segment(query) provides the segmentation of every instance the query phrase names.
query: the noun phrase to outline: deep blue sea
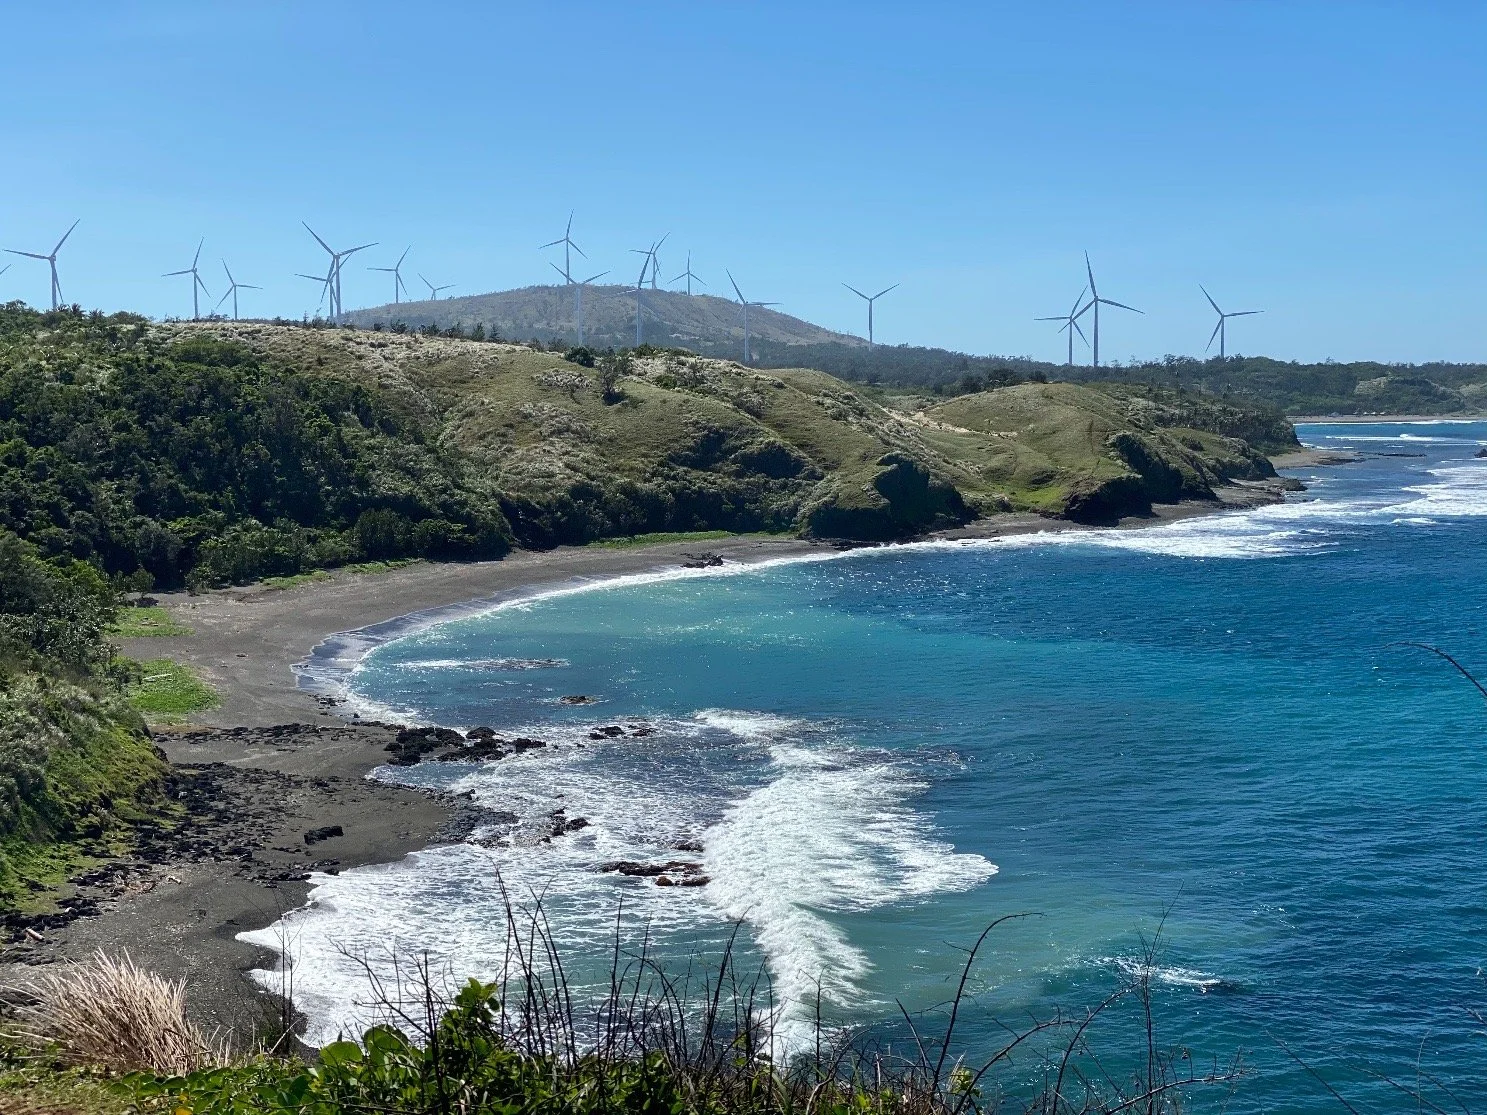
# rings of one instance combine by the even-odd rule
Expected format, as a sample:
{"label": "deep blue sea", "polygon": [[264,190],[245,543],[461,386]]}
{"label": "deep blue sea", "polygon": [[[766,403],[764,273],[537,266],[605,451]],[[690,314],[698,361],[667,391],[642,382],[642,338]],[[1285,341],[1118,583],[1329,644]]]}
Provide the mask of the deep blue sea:
{"label": "deep blue sea", "polygon": [[[1204,1065],[1240,1054],[1252,1071],[1234,1093],[1197,1093],[1200,1110],[1297,1111],[1340,1108],[1283,1050],[1286,1046],[1362,1109],[1415,1111],[1415,1103],[1371,1074],[1385,1073],[1451,1107],[1432,1078],[1470,1104],[1487,1102],[1487,1038],[1472,1012],[1487,1009],[1487,700],[1443,659],[1396,641],[1434,643],[1487,678],[1487,460],[1475,460],[1487,423],[1302,426],[1305,444],[1362,452],[1360,462],[1294,472],[1308,487],[1282,504],[1142,529],[883,548],[763,568],[644,578],[556,594],[422,629],[373,650],[345,680],[352,698],[409,719],[541,737],[552,746],[501,762],[382,769],[377,777],[463,792],[522,821],[489,829],[487,844],[433,848],[397,864],[316,877],[311,906],[287,918],[296,994],[322,1039],[355,1020],[366,977],[347,956],[426,946],[455,972],[492,975],[502,962],[502,889],[526,902],[538,891],[579,982],[605,965],[618,908],[623,934],[676,961],[718,949],[736,919],[748,962],[762,964],[782,1005],[784,1039],[805,1032],[819,984],[828,1021],[896,1028],[900,1002],[912,1014],[945,1001],[967,947],[994,917],[1033,914],[995,930],[978,960],[960,1040],[969,1053],[993,1047],[1007,1026],[1098,1004],[1155,948],[1159,1034]],[[595,870],[604,860],[700,859],[710,885],[670,889]],[[1117,1012],[1090,1032],[1117,1068],[1134,1048],[1131,1016]],[[556,808],[589,827],[540,844]],[[621,739],[590,739],[605,724],[627,728]],[[598,703],[567,707],[558,699],[578,693]]]}

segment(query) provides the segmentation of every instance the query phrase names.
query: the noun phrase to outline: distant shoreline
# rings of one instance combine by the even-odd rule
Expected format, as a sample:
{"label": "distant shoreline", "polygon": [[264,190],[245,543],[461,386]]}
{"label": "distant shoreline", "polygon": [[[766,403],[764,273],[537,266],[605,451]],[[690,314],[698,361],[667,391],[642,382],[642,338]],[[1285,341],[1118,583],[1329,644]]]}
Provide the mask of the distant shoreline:
{"label": "distant shoreline", "polygon": [[1476,414],[1472,415],[1340,415],[1318,416],[1287,416],[1287,420],[1294,424],[1378,424],[1462,422],[1487,421],[1487,414]]}
{"label": "distant shoreline", "polygon": [[[271,961],[260,949],[237,940],[238,933],[265,927],[307,900],[306,872],[390,863],[435,844],[461,839],[475,819],[472,806],[366,778],[385,760],[397,726],[349,720],[335,697],[338,680],[366,650],[419,627],[564,589],[677,570],[701,552],[744,565],[835,556],[841,548],[828,543],[757,535],[626,547],[566,547],[546,552],[517,551],[501,561],[451,564],[420,563],[374,575],[340,573],[282,590],[256,584],[193,595],[164,593],[158,599],[192,634],[121,641],[123,653],[136,658],[168,657],[192,667],[220,693],[220,703],[180,729],[157,729],[157,743],[186,774],[205,768],[238,802],[235,816],[201,830],[212,851],[185,861],[144,865],[149,887],[95,895],[102,912],[45,931],[46,942],[10,949],[7,961],[31,964],[128,947],[135,962],[170,978],[187,980],[203,1023],[244,1033],[262,1011],[260,995],[244,974]],[[1139,529],[1181,519],[1281,501],[1282,485],[1253,482],[1224,487],[1216,500],[1157,506],[1153,515],[1101,529],[1030,514],[1001,514],[932,536],[942,540],[1104,529]],[[310,843],[303,834],[338,825],[342,833]],[[247,858],[237,848],[254,844]]]}

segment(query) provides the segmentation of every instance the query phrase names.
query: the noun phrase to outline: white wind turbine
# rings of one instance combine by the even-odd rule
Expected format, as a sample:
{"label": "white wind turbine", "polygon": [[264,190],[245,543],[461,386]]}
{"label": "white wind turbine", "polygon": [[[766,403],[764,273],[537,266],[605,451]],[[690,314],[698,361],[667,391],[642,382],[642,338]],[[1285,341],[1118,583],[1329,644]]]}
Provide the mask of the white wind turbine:
{"label": "white wind turbine", "polygon": [[1220,309],[1212,297],[1200,283],[1200,289],[1203,293],[1218,316],[1218,321],[1205,349],[1205,353],[1211,348],[1214,338],[1218,337],[1220,344],[1220,355],[1221,359],[1226,357],[1226,322],[1228,318],[1238,316],[1248,316],[1264,312],[1259,310],[1255,311],[1242,311],[1226,313]]}
{"label": "white wind turbine", "polygon": [[1034,320],[1043,321],[1060,321],[1064,323],[1059,330],[1068,332],[1068,353],[1067,362],[1069,366],[1073,366],[1073,337],[1076,330],[1087,345],[1089,343],[1078,323],[1078,318],[1090,309],[1092,303],[1081,306],[1087,287],[1076,299],[1069,313],[1065,315],[1039,317]]}
{"label": "white wind turbine", "polygon": [[193,314],[192,321],[199,320],[199,293],[206,293],[209,297],[209,292],[199,274],[198,269],[199,256],[204,244],[204,237],[198,245],[192,264],[189,268],[165,274],[161,277],[172,277],[186,275],[190,275],[192,279]]}
{"label": "white wind turbine", "polygon": [[399,258],[396,264],[392,267],[373,267],[368,269],[374,271],[394,274],[395,284],[395,292],[394,305],[399,304],[401,293],[407,293],[407,288],[400,275],[400,268],[411,248],[410,245]]}
{"label": "white wind turbine", "polygon": [[894,289],[901,284],[895,284],[883,290],[872,296],[868,296],[850,285],[843,283],[845,287],[866,301],[868,306],[868,335],[870,352],[874,344],[874,304],[877,299]]}
{"label": "white wind turbine", "polygon": [[[582,297],[584,287],[610,272],[606,271],[582,280],[575,280],[570,277],[565,276],[568,285],[573,286],[575,291],[575,317],[578,345],[582,346],[584,342]],[[562,273],[556,264],[549,263],[552,267]]]}
{"label": "white wind turbine", "polygon": [[1145,313],[1136,308],[1100,297],[1098,293],[1087,251],[1086,258],[1088,285],[1091,300],[1090,304],[1094,312],[1093,320],[1092,367],[1099,367],[1099,308],[1102,304],[1139,313]]}
{"label": "white wind turbine", "polygon": [[222,305],[230,295],[232,299],[233,309],[233,320],[239,320],[237,290],[242,289],[258,290],[262,287],[250,284],[245,284],[237,282],[232,275],[224,260],[221,260],[223,267],[229,281],[229,288],[216,305],[214,310]]}
{"label": "white wind turbine", "polygon": [[690,264],[690,251],[688,251],[686,259],[686,270],[681,274],[673,278],[670,282],[674,283],[683,279],[687,279],[687,287],[686,292],[689,296],[693,294],[692,287],[692,282],[695,281],[701,285],[706,286],[707,284],[696,275],[692,270]]}
{"label": "white wind turbine", "polygon": [[571,276],[571,251],[577,251],[580,256],[586,259],[586,255],[571,238],[571,230],[575,212],[571,211],[569,216],[563,237],[556,240],[540,246],[540,250],[559,245],[565,246],[565,260],[564,265],[560,272],[565,278],[565,285],[571,285],[574,281]]}
{"label": "white wind turbine", "polygon": [[48,255],[11,249],[5,249],[11,254],[47,261],[50,267],[50,278],[51,308],[54,312],[59,308],[62,296],[57,266],[58,253],[81,219],[75,221]]}
{"label": "white wind turbine", "polygon": [[341,273],[344,260],[355,253],[370,247],[376,246],[376,241],[339,252],[334,251],[305,221],[301,223],[331,258],[330,269],[327,280],[331,301],[331,320],[336,322],[340,320],[343,309],[341,286]]}
{"label": "white wind turbine", "polygon": [[419,277],[429,289],[430,293],[430,300],[438,300],[438,296],[441,291],[452,288],[454,284],[435,285],[420,274]]}
{"label": "white wind turbine", "polygon": [[738,298],[743,307],[744,343],[744,358],[743,362],[747,365],[751,363],[749,312],[750,306],[761,307],[779,305],[777,302],[748,301],[743,295],[731,273],[725,270]]}

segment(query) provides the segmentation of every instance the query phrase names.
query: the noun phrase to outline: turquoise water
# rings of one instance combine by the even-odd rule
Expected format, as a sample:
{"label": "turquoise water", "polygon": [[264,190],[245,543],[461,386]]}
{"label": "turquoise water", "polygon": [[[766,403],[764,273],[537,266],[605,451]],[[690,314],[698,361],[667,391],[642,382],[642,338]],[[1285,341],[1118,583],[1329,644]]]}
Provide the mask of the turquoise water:
{"label": "turquoise water", "polygon": [[[1305,443],[1365,451],[1360,463],[1297,472],[1310,488],[1285,504],[1136,531],[882,549],[740,573],[633,582],[538,600],[417,632],[374,650],[347,680],[356,698],[414,719],[541,736],[549,749],[481,767],[433,763],[380,776],[460,791],[522,819],[487,831],[487,845],[432,849],[399,864],[318,878],[311,909],[290,917],[298,994],[324,1037],[354,1018],[360,975],[342,953],[426,943],[456,971],[490,974],[500,962],[500,882],[519,897],[541,890],[557,937],[578,956],[601,954],[623,897],[622,930],[676,959],[719,946],[732,919],[743,919],[748,957],[764,965],[785,1008],[782,1034],[801,1033],[819,979],[828,1019],[894,1028],[897,1006],[924,1011],[945,1000],[965,947],[993,917],[1021,911],[1036,915],[997,929],[978,962],[962,1041],[973,1051],[996,1041],[997,1025],[1093,1005],[1121,983],[1155,937],[1160,1031],[1203,1063],[1241,1053],[1251,1068],[1229,1110],[1314,1110],[1331,1102],[1278,1047],[1282,1041],[1351,1099],[1379,1111],[1407,1105],[1369,1069],[1415,1084],[1417,1064],[1469,1102],[1487,1100],[1487,1042],[1470,1012],[1486,1008],[1487,886],[1479,860],[1487,825],[1487,702],[1442,660],[1391,641],[1430,641],[1487,674],[1482,587],[1487,569],[1487,461],[1473,459],[1487,423],[1302,427]],[[712,883],[686,891],[596,872],[597,863],[616,858],[701,860]],[[558,806],[591,825],[543,844],[532,834]],[[1102,1033],[1117,1066],[1134,1035],[1118,1016]],[[588,733],[605,724],[653,726],[654,734],[597,742]],[[560,705],[570,693],[596,697],[594,705]]]}

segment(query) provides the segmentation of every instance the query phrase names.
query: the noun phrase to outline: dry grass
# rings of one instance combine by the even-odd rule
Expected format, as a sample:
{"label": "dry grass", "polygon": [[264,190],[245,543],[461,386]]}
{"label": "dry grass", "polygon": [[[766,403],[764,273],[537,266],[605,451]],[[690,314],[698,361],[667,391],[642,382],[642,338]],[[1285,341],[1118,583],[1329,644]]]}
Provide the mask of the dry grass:
{"label": "dry grass", "polygon": [[103,1067],[117,1072],[148,1071],[165,1075],[178,1075],[227,1062],[227,1050],[204,1035],[186,1016],[184,982],[174,982],[137,968],[126,952],[117,959],[99,952],[87,961],[62,965],[21,989],[26,1000],[16,1011],[21,1040],[36,1049],[47,1048],[67,1064]]}

